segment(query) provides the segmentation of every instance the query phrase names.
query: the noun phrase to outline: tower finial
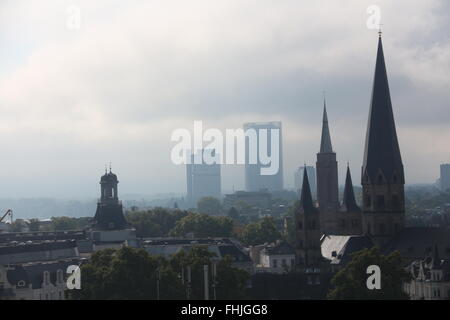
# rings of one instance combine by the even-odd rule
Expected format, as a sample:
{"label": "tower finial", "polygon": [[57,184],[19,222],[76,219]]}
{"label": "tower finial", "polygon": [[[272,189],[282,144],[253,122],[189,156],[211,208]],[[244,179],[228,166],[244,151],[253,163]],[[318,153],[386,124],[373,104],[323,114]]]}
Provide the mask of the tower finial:
{"label": "tower finial", "polygon": [[112,170],[111,160],[109,164],[109,170],[111,174]]}
{"label": "tower finial", "polygon": [[107,164],[105,164],[105,175],[107,172]]}
{"label": "tower finial", "polygon": [[378,26],[378,33],[380,39],[382,35],[382,30],[381,26],[384,25],[380,23]]}

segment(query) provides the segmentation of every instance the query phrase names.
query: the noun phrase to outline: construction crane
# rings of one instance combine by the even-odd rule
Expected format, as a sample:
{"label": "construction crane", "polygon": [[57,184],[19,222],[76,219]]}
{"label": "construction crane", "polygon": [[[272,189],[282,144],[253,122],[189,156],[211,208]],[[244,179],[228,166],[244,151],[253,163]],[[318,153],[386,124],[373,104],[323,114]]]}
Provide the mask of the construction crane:
{"label": "construction crane", "polygon": [[10,209],[8,209],[2,217],[1,216],[0,223],[3,222],[3,221],[8,214],[10,217],[11,224],[13,221],[13,211]]}

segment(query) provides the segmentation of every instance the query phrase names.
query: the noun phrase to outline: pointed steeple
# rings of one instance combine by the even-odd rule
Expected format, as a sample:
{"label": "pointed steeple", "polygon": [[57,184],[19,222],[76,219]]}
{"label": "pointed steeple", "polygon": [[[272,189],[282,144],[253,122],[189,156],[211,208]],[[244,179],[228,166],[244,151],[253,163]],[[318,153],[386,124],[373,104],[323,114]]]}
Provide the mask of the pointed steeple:
{"label": "pointed steeple", "polygon": [[378,42],[378,48],[371,101],[366,137],[364,157],[362,172],[362,179],[363,185],[368,177],[373,184],[380,175],[390,183],[399,183],[404,184],[404,174],[401,156],[397,137],[386,69],[382,43],[382,39],[380,34]]}
{"label": "pointed steeple", "polygon": [[305,213],[312,213],[316,211],[313,202],[310,187],[309,181],[306,168],[306,164],[304,167],[303,178],[302,189],[301,191],[300,204]]}
{"label": "pointed steeple", "polygon": [[357,212],[362,210],[358,207],[358,206],[355,199],[354,190],[349,166],[347,166],[347,170],[345,186],[343,197],[342,208],[342,210],[349,212]]}
{"label": "pointed steeple", "polygon": [[322,127],[321,145],[320,148],[320,153],[333,153],[330,134],[329,130],[327,114],[326,107],[326,102],[324,98],[323,124]]}

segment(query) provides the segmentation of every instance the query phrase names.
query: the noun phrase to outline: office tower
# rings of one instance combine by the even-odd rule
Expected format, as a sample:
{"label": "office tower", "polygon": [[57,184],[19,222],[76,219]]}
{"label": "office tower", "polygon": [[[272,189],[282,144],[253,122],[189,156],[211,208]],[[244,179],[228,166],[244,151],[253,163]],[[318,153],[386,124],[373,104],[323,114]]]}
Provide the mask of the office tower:
{"label": "office tower", "polygon": [[220,164],[206,164],[204,161],[203,154],[210,153],[214,155],[215,150],[203,150],[195,154],[187,155],[192,160],[186,165],[187,181],[187,201],[191,207],[196,207],[199,200],[204,197],[214,197],[220,200],[221,198],[221,171]]}
{"label": "office tower", "polygon": [[[257,123],[244,123],[244,130],[247,134],[248,130],[256,132],[255,141],[249,141],[254,137],[251,135],[247,135],[245,150],[246,154],[245,173],[245,182],[247,191],[253,191],[268,190],[269,192],[274,191],[279,191],[283,190],[283,178],[282,143],[282,126],[281,122],[261,122]],[[266,165],[261,163],[260,153],[267,154],[271,154],[271,151],[278,154],[278,169],[275,174],[269,175],[261,174],[261,169],[276,165],[273,163]],[[272,150],[271,135],[271,129],[277,130],[279,134],[278,137],[278,144],[279,148],[275,148]],[[265,132],[267,138],[265,143],[261,138]],[[253,156],[256,156],[256,160],[253,164],[248,160],[251,160]],[[251,147],[252,142],[255,148]]]}
{"label": "office tower", "polygon": [[440,177],[439,181],[440,183],[440,187],[442,191],[446,191],[450,189],[450,164],[441,164],[440,167]]}
{"label": "office tower", "polygon": [[399,146],[391,101],[382,43],[380,32],[378,47],[370,110],[369,115],[365,146],[364,157],[361,176],[363,191],[363,232],[371,237],[375,244],[381,246],[404,227],[405,219],[405,207],[404,186],[405,182],[403,165]]}

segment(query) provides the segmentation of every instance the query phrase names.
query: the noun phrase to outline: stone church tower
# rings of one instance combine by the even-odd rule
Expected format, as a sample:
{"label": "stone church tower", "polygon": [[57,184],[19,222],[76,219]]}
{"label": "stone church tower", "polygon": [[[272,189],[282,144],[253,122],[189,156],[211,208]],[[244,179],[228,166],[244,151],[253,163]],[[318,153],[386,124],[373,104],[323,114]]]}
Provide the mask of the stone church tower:
{"label": "stone church tower", "polygon": [[105,173],[101,178],[100,184],[101,186],[101,196],[97,206],[97,210],[94,219],[93,228],[97,230],[118,230],[127,228],[127,223],[123,214],[123,210],[122,205],[118,198],[118,180],[116,175],[110,171]]}
{"label": "stone church tower", "polygon": [[296,256],[296,262],[297,266],[304,267],[318,266],[322,260],[320,238],[321,240],[320,224],[319,213],[313,202],[308,177],[305,166],[303,177],[302,189],[299,207],[296,208],[294,222],[295,220],[296,242],[295,246]]}
{"label": "stone church tower", "polygon": [[317,197],[320,214],[321,234],[337,234],[338,230],[337,219],[336,215],[339,209],[338,173],[336,155],[332,147],[325,101],[324,102],[324,106],[322,132],[320,151],[317,155],[316,169],[317,173]]}
{"label": "stone church tower", "polygon": [[346,179],[342,203],[341,204],[338,215],[338,235],[358,235],[362,234],[362,209],[358,206],[355,198],[352,180],[349,165],[347,169]]}
{"label": "stone church tower", "polygon": [[405,219],[404,171],[397,136],[390,96],[388,81],[383,51],[381,33],[378,42],[378,48],[368,124],[365,145],[364,157],[361,176],[363,191],[363,232],[371,237],[376,245],[382,246],[394,235],[403,228]]}

